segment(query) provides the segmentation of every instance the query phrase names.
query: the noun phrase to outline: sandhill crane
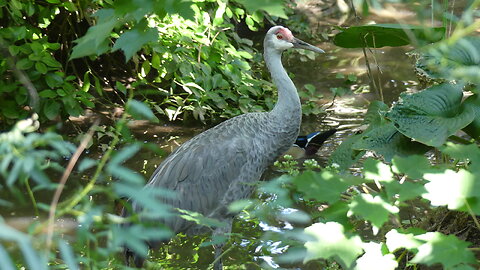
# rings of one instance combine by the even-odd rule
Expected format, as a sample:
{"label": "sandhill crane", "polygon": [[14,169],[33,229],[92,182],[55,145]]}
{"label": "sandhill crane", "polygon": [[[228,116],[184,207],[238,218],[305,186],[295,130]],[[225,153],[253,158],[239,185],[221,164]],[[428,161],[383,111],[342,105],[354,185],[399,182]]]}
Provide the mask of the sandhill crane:
{"label": "sandhill crane", "polygon": [[[228,210],[229,204],[237,200],[247,198],[253,191],[253,183],[259,180],[265,170],[294,143],[298,135],[302,116],[300,100],[295,86],[283,67],[281,60],[282,51],[292,48],[304,49],[320,53],[324,51],[294,37],[289,29],[282,26],[275,26],[268,30],[264,40],[264,57],[267,67],[278,90],[278,100],[271,112],[248,113],[230,119],[197,135],[179,147],[161,163],[144,188],[160,188],[172,190],[176,193],[176,198],[158,198],[163,202],[170,205],[174,208],[187,209],[224,222],[226,226],[215,228],[213,235],[230,233],[233,215]],[[158,220],[167,226],[175,233],[194,234],[206,229],[180,217]],[[125,253],[127,264],[133,256],[137,268],[143,264],[143,259],[126,248]],[[135,198],[131,198],[133,212],[139,212],[143,209],[135,202]],[[221,246],[215,246],[215,259],[221,254]],[[222,269],[221,260],[218,260],[213,269]],[[153,247],[157,243],[148,243]]]}

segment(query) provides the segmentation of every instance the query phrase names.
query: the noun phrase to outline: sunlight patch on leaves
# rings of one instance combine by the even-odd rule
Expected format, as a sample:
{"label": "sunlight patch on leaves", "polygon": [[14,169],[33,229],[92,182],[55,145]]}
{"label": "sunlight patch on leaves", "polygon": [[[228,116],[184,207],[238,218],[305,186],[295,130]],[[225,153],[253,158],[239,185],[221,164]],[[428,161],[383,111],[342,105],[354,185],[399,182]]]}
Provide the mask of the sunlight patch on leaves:
{"label": "sunlight patch on leaves", "polygon": [[478,192],[479,184],[476,184],[476,176],[470,172],[463,169],[461,169],[457,172],[452,170],[446,170],[440,173],[429,173],[424,175],[424,178],[430,182],[424,185],[427,191],[423,196],[423,198],[430,200],[433,206],[446,206],[450,209],[455,210],[462,208],[469,197],[478,197]]}
{"label": "sunlight patch on leaves", "polygon": [[415,249],[419,247],[424,242],[417,239],[415,239],[416,234],[412,233],[402,233],[395,229],[390,230],[385,236],[386,240],[386,245],[390,251],[394,251],[401,248],[405,248],[409,250]]}
{"label": "sunlight patch on leaves", "polygon": [[344,233],[344,228],[341,224],[334,222],[329,222],[325,223],[316,223],[306,228],[305,233],[313,237],[313,239],[305,243],[305,248],[307,249],[307,253],[304,259],[304,263],[308,262],[308,261],[321,258],[326,259],[333,258],[346,267],[351,267],[356,259],[363,251],[361,238],[356,235],[350,237]]}
{"label": "sunlight patch on leaves", "polygon": [[368,242],[370,243],[363,243],[363,249],[365,250],[365,254],[360,257],[357,261],[354,270],[394,270],[398,265],[394,254],[389,253],[385,254],[382,249],[383,243]]}

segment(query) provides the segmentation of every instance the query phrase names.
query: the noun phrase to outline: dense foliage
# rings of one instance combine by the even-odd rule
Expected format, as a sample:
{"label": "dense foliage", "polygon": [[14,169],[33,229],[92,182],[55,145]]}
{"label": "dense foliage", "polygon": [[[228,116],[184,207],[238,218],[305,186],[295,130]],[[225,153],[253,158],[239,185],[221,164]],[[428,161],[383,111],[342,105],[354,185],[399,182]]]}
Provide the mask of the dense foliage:
{"label": "dense foliage", "polygon": [[[0,136],[0,269],[125,269],[119,252],[124,245],[142,254],[148,254],[144,240],[164,240],[173,237],[168,228],[140,222],[138,216],[122,219],[117,208],[128,205],[124,199],[134,197],[145,210],[141,215],[167,217],[174,214],[171,208],[154,199],[159,196],[173,196],[166,190],[143,189],[144,174],[131,169],[124,163],[149,149],[161,153],[156,146],[134,139],[127,125],[132,118],[154,121],[193,118],[208,122],[252,111],[271,109],[275,98],[272,84],[265,80],[260,56],[252,41],[236,33],[243,22],[251,30],[256,30],[266,22],[277,22],[291,12],[292,2],[262,0],[106,1],[0,1],[0,77],[0,122],[5,131]],[[276,169],[284,175],[273,180],[259,183],[255,197],[231,204],[230,210],[240,216],[230,239],[201,236],[191,238],[179,236],[151,256],[146,268],[158,269],[207,268],[211,263],[213,242],[228,241],[224,256],[226,269],[300,267],[307,269],[414,269],[440,266],[444,269],[478,269],[480,197],[477,191],[480,184],[479,114],[480,56],[479,38],[471,35],[479,26],[478,1],[471,1],[458,16],[448,12],[447,7],[435,3],[431,10],[417,9],[420,20],[433,18],[444,23],[439,27],[382,24],[339,29],[333,40],[335,44],[347,48],[415,45],[416,69],[426,87],[415,93],[405,93],[391,106],[379,101],[372,102],[364,119],[367,129],[346,139],[331,156],[327,167],[321,168],[313,159],[300,163],[288,157],[276,163]],[[102,129],[97,123],[77,137],[76,146],[47,125],[85,114],[85,109],[107,111],[120,106],[126,111],[113,117],[113,125]],[[301,93],[306,102],[304,114],[320,114],[315,86],[306,84]],[[182,217],[213,228],[218,222],[195,213],[182,210]],[[353,1],[367,16],[370,8],[381,9],[383,3],[375,1]],[[36,216],[23,227],[12,225],[17,212]],[[81,154],[92,145],[103,141],[99,156]],[[354,175],[348,171],[353,165],[362,169]],[[295,21],[291,24],[301,28],[303,23]],[[119,226],[131,221],[133,226]]]}

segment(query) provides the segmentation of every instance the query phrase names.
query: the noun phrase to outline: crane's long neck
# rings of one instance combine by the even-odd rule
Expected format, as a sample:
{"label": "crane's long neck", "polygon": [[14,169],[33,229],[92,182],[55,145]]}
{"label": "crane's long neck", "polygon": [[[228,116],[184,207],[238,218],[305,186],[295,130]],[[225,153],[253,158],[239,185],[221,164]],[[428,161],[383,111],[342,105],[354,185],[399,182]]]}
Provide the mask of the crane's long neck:
{"label": "crane's long neck", "polygon": [[277,87],[278,91],[278,100],[274,108],[270,113],[278,119],[289,119],[290,124],[299,125],[301,121],[301,105],[297,90],[294,84],[283,67],[281,60],[281,52],[270,47],[266,46],[264,56],[267,67],[271,74],[274,83]]}

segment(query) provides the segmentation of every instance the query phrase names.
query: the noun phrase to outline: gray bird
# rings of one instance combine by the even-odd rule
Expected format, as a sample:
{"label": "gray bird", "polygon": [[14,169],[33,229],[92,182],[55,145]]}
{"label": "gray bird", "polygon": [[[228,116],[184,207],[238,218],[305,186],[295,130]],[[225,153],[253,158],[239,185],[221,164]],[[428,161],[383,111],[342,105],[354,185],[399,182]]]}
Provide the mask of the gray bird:
{"label": "gray bird", "polygon": [[[268,30],[264,40],[264,57],[267,67],[278,90],[278,101],[271,112],[249,113],[232,118],[194,137],[179,147],[161,163],[144,188],[160,188],[172,190],[177,194],[175,198],[158,198],[164,203],[176,208],[197,212],[209,217],[222,221],[227,226],[215,228],[213,235],[229,234],[233,215],[228,210],[228,205],[237,200],[248,198],[253,191],[254,183],[258,181],[266,169],[295,142],[298,135],[302,116],[300,100],[295,86],[283,67],[281,60],[282,51],[292,48],[304,49],[320,53],[324,51],[294,37],[289,29],[281,26],[275,26]],[[177,216],[172,218],[159,220],[176,233],[195,234],[206,230],[205,228]],[[133,257],[136,266],[140,267],[145,260],[126,248],[124,256],[128,265]],[[134,212],[141,212],[141,208],[133,199],[132,208]],[[221,246],[215,246],[215,259],[221,254]],[[222,269],[221,260],[217,260],[213,269]],[[158,243],[148,243],[152,247]]]}

